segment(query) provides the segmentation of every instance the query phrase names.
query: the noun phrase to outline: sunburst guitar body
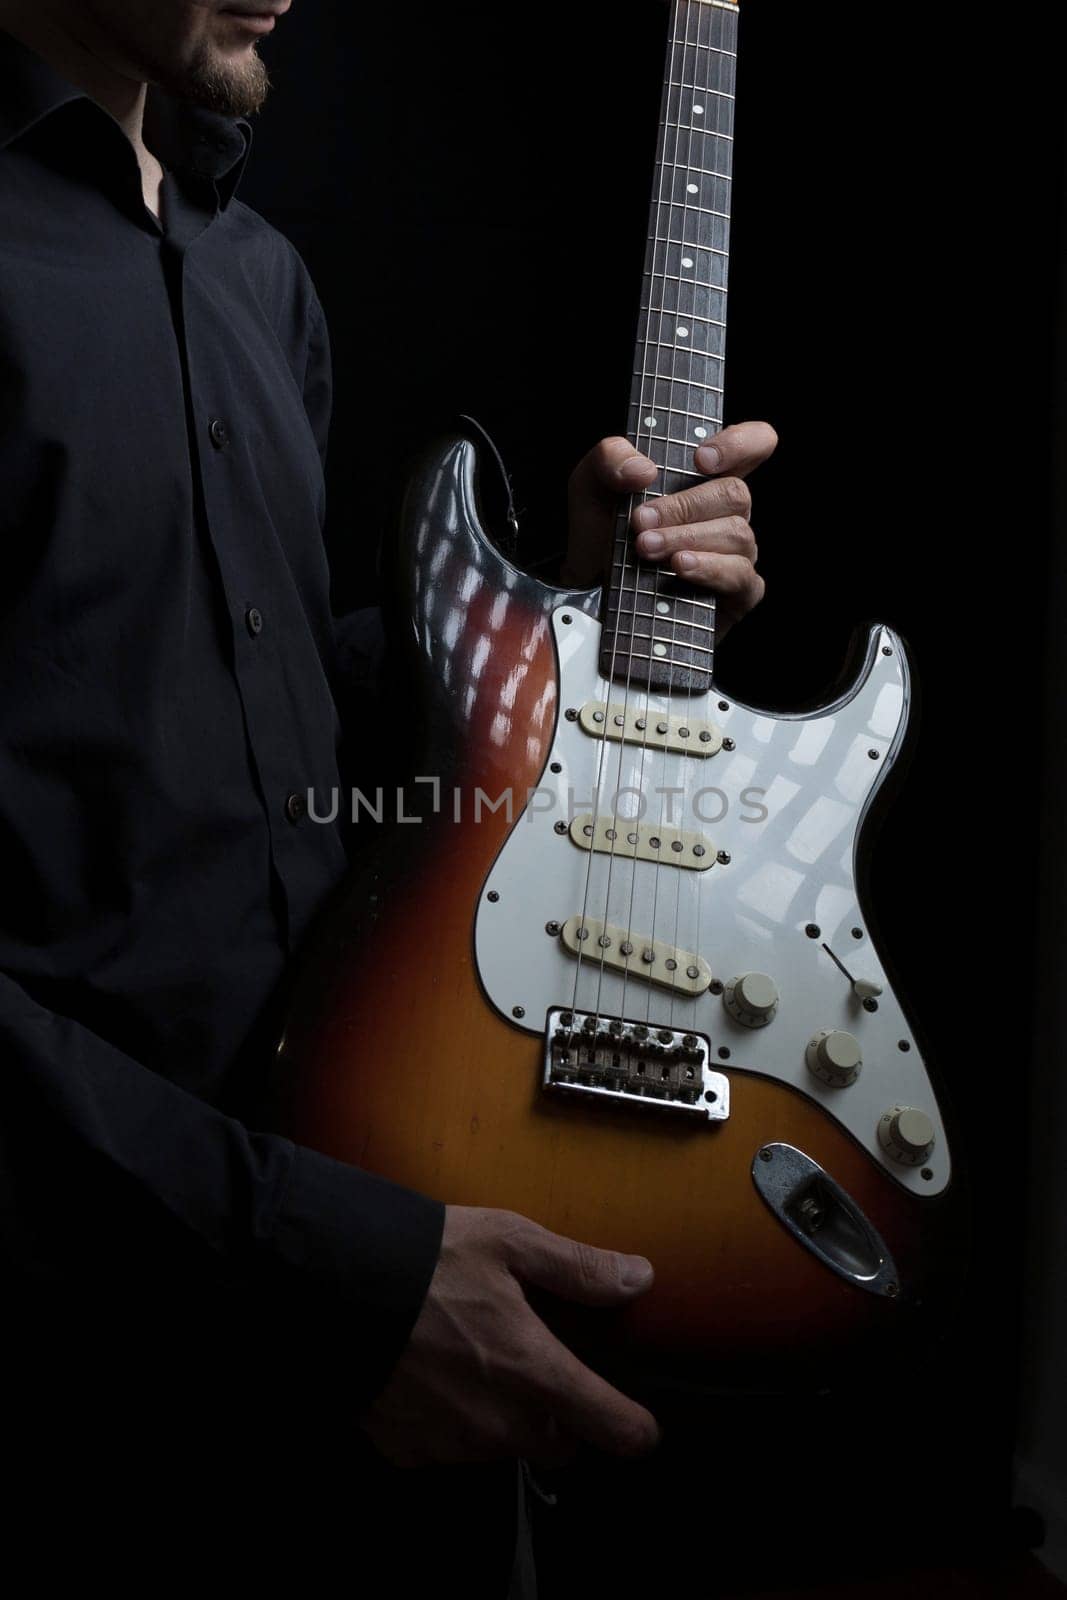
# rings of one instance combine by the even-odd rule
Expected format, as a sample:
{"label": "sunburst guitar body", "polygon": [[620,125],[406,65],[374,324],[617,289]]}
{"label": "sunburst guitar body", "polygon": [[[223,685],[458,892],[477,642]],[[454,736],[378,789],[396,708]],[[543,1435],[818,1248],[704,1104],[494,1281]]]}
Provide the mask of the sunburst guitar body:
{"label": "sunburst guitar body", "polygon": [[[309,950],[279,1055],[283,1130],[299,1141],[454,1205],[506,1208],[589,1244],[648,1256],[655,1285],[622,1313],[538,1306],[589,1359],[638,1383],[708,1390],[793,1379],[823,1382],[914,1329],[955,1280],[962,1244],[953,1146],[922,1046],[886,971],[866,905],[867,825],[907,745],[912,682],[902,638],[880,623],[859,632],[837,696],[820,707],[774,713],[743,704],[714,684],[714,598],[638,561],[622,506],[610,578],[603,591],[566,593],[526,576],[500,555],[481,525],[475,443],[460,431],[431,448],[408,486],[393,552],[389,608],[407,670],[390,711],[402,734],[410,777],[399,818],[394,794],[361,796],[367,847],[342,903]],[[657,493],[693,480],[692,448],[721,424],[735,7],[680,0],[673,9],[628,434],[662,468]]]}

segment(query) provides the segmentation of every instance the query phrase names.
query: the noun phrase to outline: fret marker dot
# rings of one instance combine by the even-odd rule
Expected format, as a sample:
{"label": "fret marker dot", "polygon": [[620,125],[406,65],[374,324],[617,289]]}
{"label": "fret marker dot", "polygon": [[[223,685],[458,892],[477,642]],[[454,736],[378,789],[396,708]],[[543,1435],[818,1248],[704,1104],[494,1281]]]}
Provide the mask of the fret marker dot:
{"label": "fret marker dot", "polygon": [[655,428],[658,424],[658,420],[653,416],[646,416],[644,419],[644,425],[650,428]]}
{"label": "fret marker dot", "polygon": [[693,106],[693,111],[695,115],[703,115],[705,109],[703,105],[698,104]]}
{"label": "fret marker dot", "polygon": [[661,643],[655,643],[653,646],[653,654],[658,657],[662,657],[666,655],[667,651],[667,647]]}
{"label": "fret marker dot", "polygon": [[699,191],[698,185],[693,183],[687,184],[687,192],[690,194],[697,194]]}
{"label": "fret marker dot", "polygon": [[689,333],[688,328],[680,326],[676,329],[678,338],[687,338]]}
{"label": "fret marker dot", "polygon": [[695,436],[702,439],[707,437],[708,430],[703,427],[697,427],[693,430]]}
{"label": "fret marker dot", "polygon": [[670,607],[667,601],[661,599],[656,602],[656,612],[662,615],[667,615],[670,611]]}
{"label": "fret marker dot", "polygon": [[684,268],[692,268],[694,265],[694,259],[689,257],[683,257],[681,264]]}

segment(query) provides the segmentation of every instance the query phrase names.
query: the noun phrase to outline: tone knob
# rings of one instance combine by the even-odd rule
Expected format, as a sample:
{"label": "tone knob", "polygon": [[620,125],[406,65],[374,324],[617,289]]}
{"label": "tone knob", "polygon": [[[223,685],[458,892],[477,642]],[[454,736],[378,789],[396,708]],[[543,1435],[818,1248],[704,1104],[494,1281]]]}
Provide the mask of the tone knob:
{"label": "tone knob", "polygon": [[806,1062],[812,1073],[825,1083],[835,1087],[847,1086],[855,1082],[863,1065],[859,1041],[852,1035],[841,1030],[823,1029],[810,1039],[806,1048]]}
{"label": "tone knob", "polygon": [[767,1025],[776,1015],[779,1001],[779,993],[773,979],[764,973],[748,972],[734,978],[726,985],[723,995],[724,1007],[734,1020],[746,1027],[757,1028]]}
{"label": "tone knob", "polygon": [[889,1155],[903,1164],[918,1165],[930,1155],[935,1143],[935,1131],[932,1121],[926,1113],[913,1107],[897,1106],[881,1115],[878,1126],[879,1142]]}

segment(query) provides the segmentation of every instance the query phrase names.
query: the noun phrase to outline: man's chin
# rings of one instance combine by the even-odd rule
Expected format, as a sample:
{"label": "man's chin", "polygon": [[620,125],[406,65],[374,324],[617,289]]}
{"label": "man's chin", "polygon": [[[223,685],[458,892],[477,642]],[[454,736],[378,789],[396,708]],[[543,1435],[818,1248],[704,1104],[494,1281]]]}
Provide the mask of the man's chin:
{"label": "man's chin", "polygon": [[254,50],[249,50],[236,57],[215,52],[200,56],[180,78],[162,85],[169,91],[206,109],[227,116],[252,116],[260,110],[272,85],[266,65]]}

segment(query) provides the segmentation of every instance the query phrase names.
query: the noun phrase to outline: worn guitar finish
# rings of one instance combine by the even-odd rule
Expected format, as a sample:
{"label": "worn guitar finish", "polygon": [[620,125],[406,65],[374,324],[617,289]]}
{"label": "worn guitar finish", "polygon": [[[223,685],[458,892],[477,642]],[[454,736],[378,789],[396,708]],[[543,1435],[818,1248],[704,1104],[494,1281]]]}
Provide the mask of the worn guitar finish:
{"label": "worn guitar finish", "polygon": [[[895,1339],[951,1277],[957,1238],[949,1135],[914,1029],[895,994],[866,915],[864,827],[907,743],[910,675],[901,639],[877,623],[856,637],[842,692],[821,708],[770,714],[721,695],[713,682],[714,606],[709,596],[637,562],[623,507],[607,591],[569,595],[526,576],[496,552],[478,515],[476,446],[461,433],[436,442],[408,486],[393,554],[392,613],[406,654],[407,680],[396,701],[409,749],[408,817],[421,796],[421,821],[362,824],[369,845],[359,874],[308,954],[279,1057],[283,1130],[300,1141],[453,1204],[510,1208],[578,1240],[650,1257],[656,1285],[624,1313],[546,1312],[605,1366],[701,1389],[782,1378],[794,1367],[822,1381],[877,1338]],[[661,465],[664,491],[693,479],[692,448],[720,425],[735,7],[679,0],[674,9],[630,417],[629,436]]]}

